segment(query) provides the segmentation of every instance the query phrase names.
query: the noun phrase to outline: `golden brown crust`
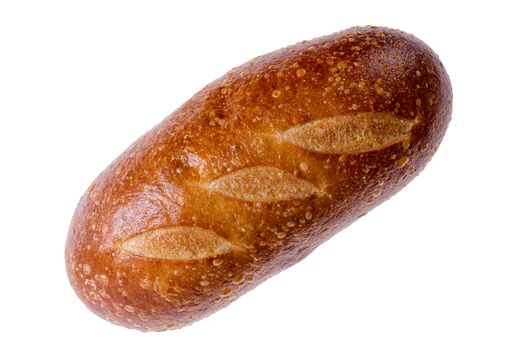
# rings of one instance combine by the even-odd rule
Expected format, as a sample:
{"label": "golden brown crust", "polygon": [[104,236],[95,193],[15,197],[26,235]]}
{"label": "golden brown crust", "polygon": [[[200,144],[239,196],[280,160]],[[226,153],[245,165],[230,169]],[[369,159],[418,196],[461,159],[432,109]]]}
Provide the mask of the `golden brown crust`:
{"label": "golden brown crust", "polygon": [[74,289],[90,309],[107,320],[128,327],[144,330],[161,330],[185,326],[223,307],[259,283],[302,259],[325,240],[397,192],[422,170],[440,143],[450,119],[452,96],[448,76],[436,55],[423,43],[411,35],[385,28],[363,27],[349,29],[332,35],[300,43],[257,58],[233,70],[207,86],[161,123],[144,135],[119,157],[95,180],[81,200],[73,218],[66,246],[67,271]]}

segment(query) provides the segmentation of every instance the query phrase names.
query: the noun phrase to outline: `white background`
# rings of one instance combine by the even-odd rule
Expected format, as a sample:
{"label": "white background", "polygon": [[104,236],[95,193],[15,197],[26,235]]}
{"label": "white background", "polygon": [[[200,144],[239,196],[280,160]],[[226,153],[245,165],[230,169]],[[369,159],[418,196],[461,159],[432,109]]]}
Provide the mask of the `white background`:
{"label": "white background", "polygon": [[[524,197],[525,66],[523,16],[517,2],[369,1],[245,1],[234,3],[223,1],[0,1],[0,284],[0,348],[161,349],[525,349],[525,256]],[[268,281],[218,313],[185,329],[160,333],[143,333],[114,326],[91,314],[73,293],[65,274],[63,251],[69,222],[78,200],[91,181],[128,145],[208,83],[244,61],[289,44],[327,34],[355,25],[382,25],[405,30],[424,40],[439,54],[450,75],[454,92],[453,119],[441,148],[423,173],[400,193],[316,250],[309,258]]]}

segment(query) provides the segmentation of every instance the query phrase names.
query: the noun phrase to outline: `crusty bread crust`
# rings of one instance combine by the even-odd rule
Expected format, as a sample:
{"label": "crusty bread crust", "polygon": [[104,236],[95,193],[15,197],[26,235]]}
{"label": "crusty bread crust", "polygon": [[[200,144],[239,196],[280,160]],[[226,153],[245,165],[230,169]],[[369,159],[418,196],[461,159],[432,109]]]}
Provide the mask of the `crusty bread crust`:
{"label": "crusty bread crust", "polygon": [[401,189],[422,170],[441,142],[451,116],[452,98],[450,82],[443,66],[431,49],[418,39],[401,31],[374,27],[356,27],[310,41],[305,41],[253,59],[211,83],[131,146],[96,179],[81,199],[72,221],[66,245],[66,261],[68,276],[77,294],[93,312],[116,324],[143,330],[161,330],[182,327],[213,313],[266,279],[301,260],[320,244]]}

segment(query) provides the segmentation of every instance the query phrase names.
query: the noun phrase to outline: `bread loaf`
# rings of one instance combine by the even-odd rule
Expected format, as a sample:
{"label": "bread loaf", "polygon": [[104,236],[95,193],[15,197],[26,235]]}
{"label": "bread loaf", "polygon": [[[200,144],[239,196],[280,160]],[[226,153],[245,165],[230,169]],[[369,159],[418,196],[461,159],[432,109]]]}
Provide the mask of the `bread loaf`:
{"label": "bread loaf", "polygon": [[127,327],[143,330],[162,330],[183,327],[224,307],[271,276],[301,260],[320,244],[401,189],[423,169],[440,143],[450,120],[452,99],[449,78],[436,54],[420,40],[401,31],[375,27],[356,27],[310,41],[305,41],[253,59],[211,83],[133,144],[96,179],[81,199],[71,223],[65,254],[68,275],[73,288],[89,309],[109,321]]}

